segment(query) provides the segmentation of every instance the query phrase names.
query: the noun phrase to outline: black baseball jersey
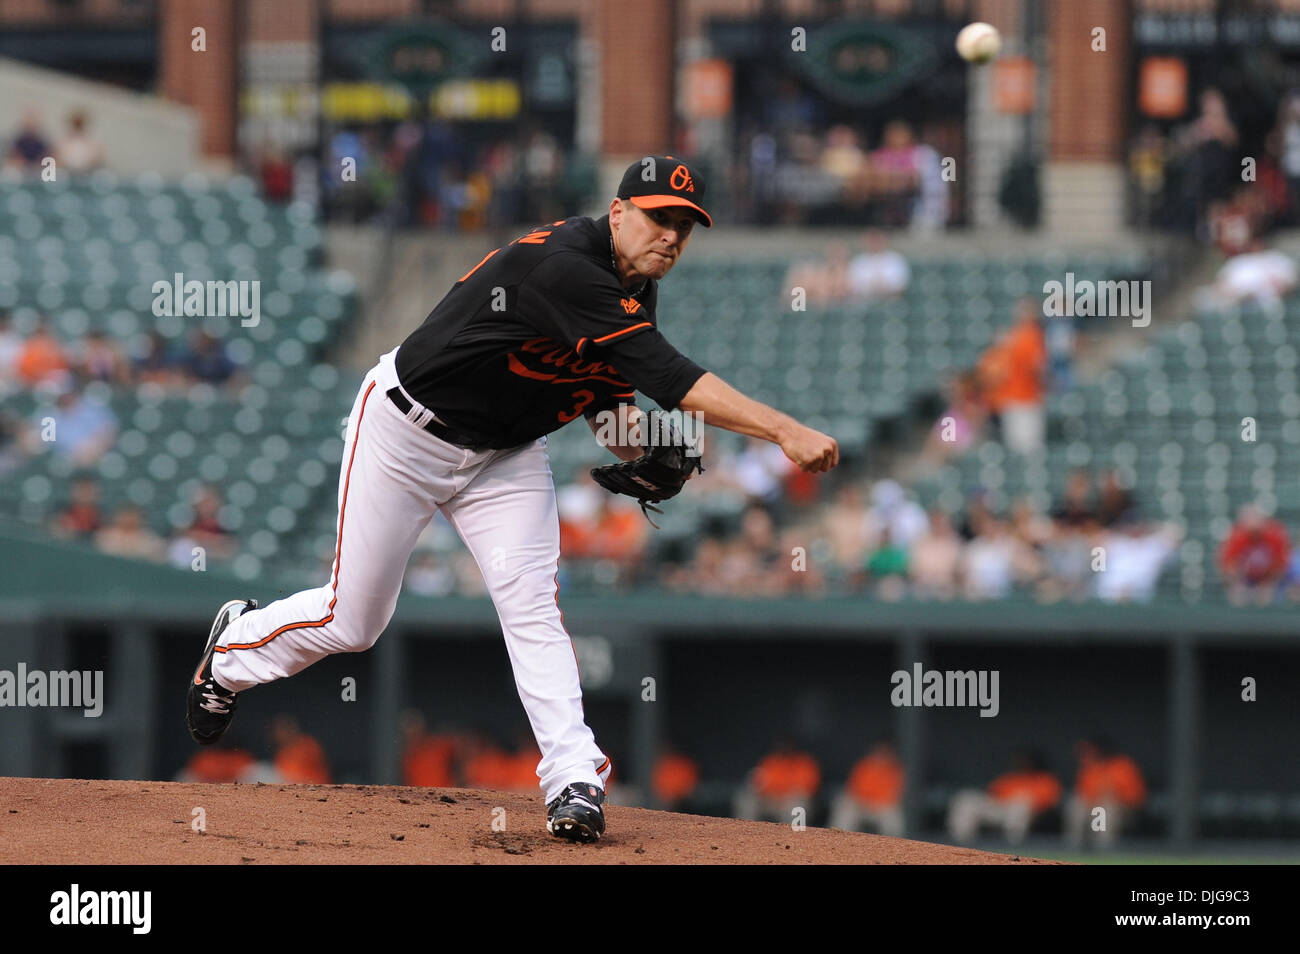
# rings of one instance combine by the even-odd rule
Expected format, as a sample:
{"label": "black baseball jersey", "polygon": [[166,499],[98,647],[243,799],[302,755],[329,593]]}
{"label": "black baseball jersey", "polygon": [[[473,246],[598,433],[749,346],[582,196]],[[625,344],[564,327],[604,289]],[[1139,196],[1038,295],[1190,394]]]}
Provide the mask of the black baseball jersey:
{"label": "black baseball jersey", "polygon": [[706,371],[677,351],[659,332],[656,322],[657,282],[649,278],[633,290],[624,289],[613,264],[609,215],[600,218],[574,217],[539,226],[486,256],[455,284],[422,324],[401,345],[396,357],[397,375],[408,394],[477,446],[503,449],[530,442],[575,419],[631,402],[637,390],[671,411]]}

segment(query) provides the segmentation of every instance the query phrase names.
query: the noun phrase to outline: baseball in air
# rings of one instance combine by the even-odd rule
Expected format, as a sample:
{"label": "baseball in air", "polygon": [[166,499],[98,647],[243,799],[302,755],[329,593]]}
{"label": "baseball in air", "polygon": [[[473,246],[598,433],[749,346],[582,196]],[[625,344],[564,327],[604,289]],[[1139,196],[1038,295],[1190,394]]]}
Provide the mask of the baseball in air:
{"label": "baseball in air", "polygon": [[967,61],[974,64],[988,63],[998,55],[1001,45],[1000,33],[993,25],[983,22],[976,22],[968,25],[959,32],[956,41],[956,48],[960,56]]}

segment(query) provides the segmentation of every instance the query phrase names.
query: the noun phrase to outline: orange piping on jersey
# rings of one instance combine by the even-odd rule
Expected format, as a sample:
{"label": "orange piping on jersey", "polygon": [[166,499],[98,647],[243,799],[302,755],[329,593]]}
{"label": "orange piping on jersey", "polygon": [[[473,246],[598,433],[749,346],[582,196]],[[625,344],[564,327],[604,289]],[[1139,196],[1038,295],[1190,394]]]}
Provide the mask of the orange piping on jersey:
{"label": "orange piping on jersey", "polygon": [[557,384],[575,383],[584,381],[595,380],[603,381],[612,384],[626,386],[626,382],[600,375],[590,375],[568,378],[561,378],[554,374],[549,374],[528,368],[512,353],[507,355],[509,370],[520,376],[536,380],[546,381]]}
{"label": "orange piping on jersey", "polygon": [[587,342],[588,338],[584,337],[577,342],[575,347],[575,351],[580,357],[583,345]]}
{"label": "orange piping on jersey", "polygon": [[652,322],[643,322],[617,331],[599,338],[594,339],[594,343],[599,345],[620,336],[645,327],[652,327]]}
{"label": "orange piping on jersey", "polygon": [[500,250],[499,248],[491,251],[473,268],[458,280],[458,283],[466,280],[495,254]]}
{"label": "orange piping on jersey", "polygon": [[530,233],[517,239],[518,243],[539,244],[544,244],[547,237],[551,234],[550,230]]}
{"label": "orange piping on jersey", "polygon": [[334,577],[332,587],[334,594],[328,607],[329,613],[325,618],[315,621],[303,621],[284,625],[257,642],[244,644],[232,644],[225,647],[215,647],[215,651],[220,652],[258,648],[268,643],[281,634],[294,629],[320,627],[332,621],[334,617],[333,610],[337,602],[337,589],[338,577],[341,570],[341,554],[344,520],[352,466],[368,399],[377,382],[372,381],[363,398],[348,464],[344,485],[343,499],[340,508]]}

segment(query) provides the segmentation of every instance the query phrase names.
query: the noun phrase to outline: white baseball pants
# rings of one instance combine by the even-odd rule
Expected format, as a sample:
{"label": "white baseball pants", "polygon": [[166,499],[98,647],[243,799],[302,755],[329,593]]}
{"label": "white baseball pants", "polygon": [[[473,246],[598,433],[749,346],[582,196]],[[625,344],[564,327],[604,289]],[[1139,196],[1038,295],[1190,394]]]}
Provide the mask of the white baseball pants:
{"label": "white baseball pants", "polygon": [[585,722],[577,662],[558,604],[559,524],[545,438],[513,449],[471,451],[443,441],[412,423],[425,409],[414,403],[409,421],[385,395],[398,382],[392,350],[365,377],[348,420],[338,493],[337,541],[330,581],[326,585],[294,594],[237,618],[220,637],[212,670],[218,683],[235,692],[295,674],[330,653],[365,651],[375,643],[394,613],[409,558],[421,533],[439,508],[465,543],[480,568],[501,622],[517,688],[542,756],[537,772],[547,803],[575,781],[606,786],[611,766]]}

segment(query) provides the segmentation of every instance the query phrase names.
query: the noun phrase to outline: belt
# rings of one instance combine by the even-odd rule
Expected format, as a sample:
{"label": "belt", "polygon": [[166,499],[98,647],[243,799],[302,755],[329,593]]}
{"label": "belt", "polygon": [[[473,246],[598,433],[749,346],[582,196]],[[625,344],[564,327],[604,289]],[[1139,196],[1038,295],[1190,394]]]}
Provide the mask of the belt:
{"label": "belt", "polygon": [[463,448],[473,450],[487,449],[483,444],[449,427],[437,419],[432,411],[426,408],[416,409],[404,394],[399,386],[385,392],[387,397],[408,420],[442,440]]}

